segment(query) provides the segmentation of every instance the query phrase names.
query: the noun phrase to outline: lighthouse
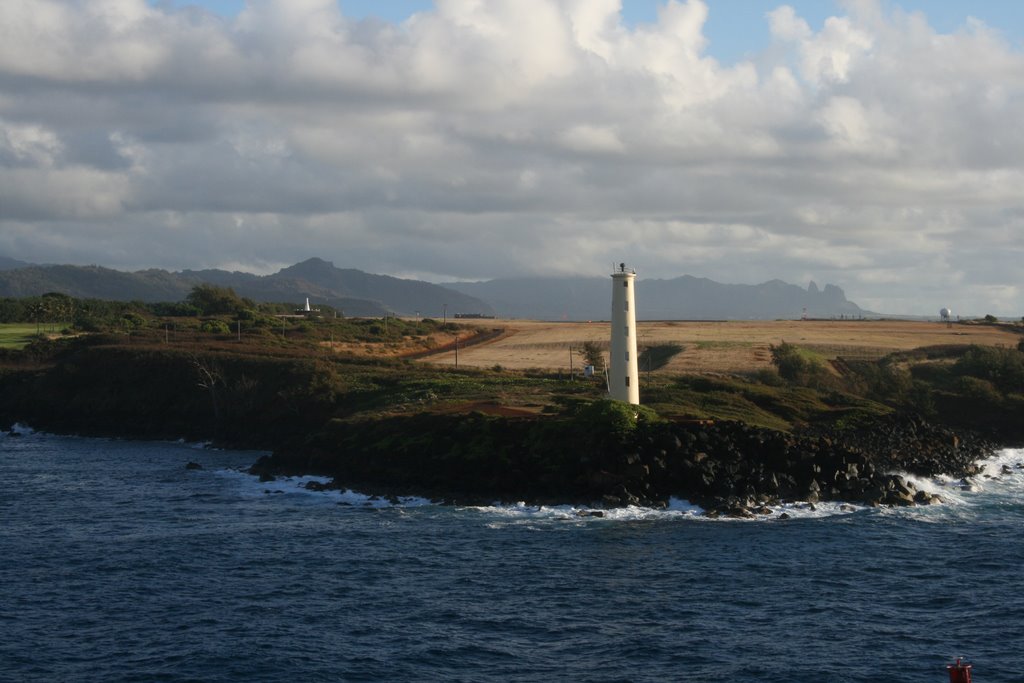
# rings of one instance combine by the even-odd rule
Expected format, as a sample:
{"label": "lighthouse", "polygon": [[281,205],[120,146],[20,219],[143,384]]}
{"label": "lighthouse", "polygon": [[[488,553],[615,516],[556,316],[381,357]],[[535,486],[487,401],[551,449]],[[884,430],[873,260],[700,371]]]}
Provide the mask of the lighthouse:
{"label": "lighthouse", "polygon": [[639,380],[636,335],[635,302],[634,287],[636,274],[634,269],[627,269],[624,263],[620,263],[617,271],[612,273],[613,288],[612,294],[611,333],[609,373],[609,389],[611,398],[633,404],[639,404]]}

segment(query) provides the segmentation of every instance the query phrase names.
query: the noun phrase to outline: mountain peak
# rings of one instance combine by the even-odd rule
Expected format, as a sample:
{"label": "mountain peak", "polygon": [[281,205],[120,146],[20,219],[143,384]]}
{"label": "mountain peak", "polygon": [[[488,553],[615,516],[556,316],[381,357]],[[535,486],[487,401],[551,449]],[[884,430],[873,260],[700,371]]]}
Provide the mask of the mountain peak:
{"label": "mountain peak", "polygon": [[311,258],[280,270],[278,274],[286,274],[291,276],[311,274],[321,274],[337,270],[333,263],[316,257]]}

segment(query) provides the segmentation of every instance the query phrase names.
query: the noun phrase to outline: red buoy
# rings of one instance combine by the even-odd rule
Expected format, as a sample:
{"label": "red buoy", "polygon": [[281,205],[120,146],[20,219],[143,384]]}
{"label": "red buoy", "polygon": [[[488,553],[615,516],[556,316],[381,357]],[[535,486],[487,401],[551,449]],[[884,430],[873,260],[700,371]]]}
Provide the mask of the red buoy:
{"label": "red buoy", "polygon": [[971,672],[972,665],[962,663],[962,658],[958,657],[955,664],[947,665],[947,669],[949,673],[949,679],[950,683],[972,683]]}

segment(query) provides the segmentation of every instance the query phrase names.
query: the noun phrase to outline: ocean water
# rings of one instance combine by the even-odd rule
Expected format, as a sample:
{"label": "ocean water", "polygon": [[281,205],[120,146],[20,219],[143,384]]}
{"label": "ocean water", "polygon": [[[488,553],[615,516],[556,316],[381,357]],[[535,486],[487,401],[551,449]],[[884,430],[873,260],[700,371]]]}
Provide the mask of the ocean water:
{"label": "ocean water", "polygon": [[[438,506],[417,498],[391,502],[351,493],[307,491],[301,478],[262,484],[242,472],[259,454],[206,449],[196,445],[62,437],[24,431],[20,437],[0,435],[0,681],[848,681],[946,682],[945,665],[961,655],[973,662],[975,683],[1024,681],[1024,468],[1024,451],[1003,450],[970,492],[949,481],[927,482],[948,501],[944,505],[902,510],[797,505],[756,521],[710,520],[681,500],[666,511],[627,508],[597,519],[572,508],[537,508],[520,505],[466,508]],[[188,461],[201,462],[203,470],[186,470]]]}

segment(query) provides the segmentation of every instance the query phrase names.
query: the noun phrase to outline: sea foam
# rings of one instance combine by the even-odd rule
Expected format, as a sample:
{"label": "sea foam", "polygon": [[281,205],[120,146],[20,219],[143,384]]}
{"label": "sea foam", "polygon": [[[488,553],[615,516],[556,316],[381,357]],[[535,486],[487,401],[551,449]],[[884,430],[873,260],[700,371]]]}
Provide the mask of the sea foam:
{"label": "sea foam", "polygon": [[[708,522],[761,522],[824,518],[865,512],[874,509],[866,505],[837,501],[818,502],[794,501],[767,506],[765,513],[749,517],[708,517],[704,508],[682,499],[672,497],[665,508],[634,506],[607,509],[576,505],[529,505],[524,502],[461,507],[457,509],[490,517],[488,524],[497,527],[513,524],[586,523],[629,522],[660,520],[690,520]],[[933,517],[942,509],[972,506],[992,501],[1024,502],[1024,449],[1003,449],[991,458],[980,462],[981,472],[973,478],[963,479],[942,475],[927,478],[898,473],[917,489],[939,496],[942,504],[901,508],[877,508],[884,513]],[[328,503],[361,508],[419,507],[434,504],[429,499],[410,496],[385,498],[348,490],[318,488],[331,480],[327,477],[311,476],[279,477],[272,481],[261,482],[255,476],[239,470],[219,470],[218,474],[234,481],[240,494],[249,497],[280,495],[302,504]]]}
{"label": "sea foam", "polygon": [[313,504],[328,503],[347,506],[366,508],[418,507],[433,504],[430,500],[421,497],[405,496],[384,498],[347,489],[322,489],[318,487],[331,482],[330,477],[312,476],[278,477],[273,480],[260,482],[257,477],[241,470],[226,469],[218,470],[217,474],[234,482],[240,494],[247,497],[260,497],[272,495],[282,495],[297,502]]}

